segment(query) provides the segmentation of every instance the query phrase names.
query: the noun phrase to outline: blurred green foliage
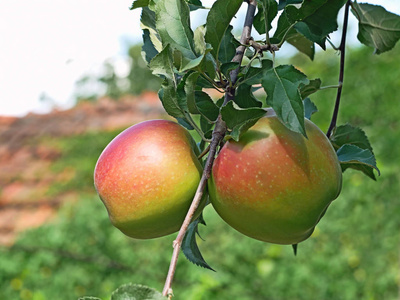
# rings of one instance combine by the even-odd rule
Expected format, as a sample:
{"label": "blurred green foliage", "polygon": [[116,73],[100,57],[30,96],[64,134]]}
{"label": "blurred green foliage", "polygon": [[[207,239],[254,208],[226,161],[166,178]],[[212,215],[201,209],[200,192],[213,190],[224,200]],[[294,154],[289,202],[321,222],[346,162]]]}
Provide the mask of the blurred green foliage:
{"label": "blurred green foliage", "polygon": [[[281,300],[338,299],[346,300],[363,299],[398,299],[400,277],[399,254],[400,203],[399,199],[400,161],[398,154],[400,147],[400,111],[398,107],[400,84],[400,54],[398,49],[379,56],[373,56],[370,49],[348,51],[342,103],[338,124],[350,123],[365,130],[371,141],[382,174],[376,182],[353,170],[345,171],[342,194],[332,204],[311,238],[299,245],[297,258],[293,254],[291,247],[264,243],[247,238],[227,226],[208,205],[205,212],[207,227],[201,226],[200,232],[205,241],[198,241],[205,259],[217,272],[197,268],[181,256],[173,286],[176,299],[194,300],[207,299],[238,299],[242,300],[259,299]],[[89,295],[109,299],[111,292],[121,285],[130,282],[148,285],[161,291],[168,267],[174,235],[158,239],[141,241],[127,238],[110,224],[104,207],[93,191],[92,172],[97,158],[101,150],[116,133],[94,133],[58,140],[63,149],[63,155],[54,166],[55,170],[70,166],[76,170],[75,177],[64,185],[55,187],[54,194],[73,189],[80,193],[75,202],[66,203],[55,220],[44,226],[21,234],[16,244],[10,248],[0,248],[0,299],[47,300],[76,299],[80,296]],[[312,65],[301,56],[293,58],[294,63],[311,78],[320,77],[324,85],[336,85],[339,58],[334,52],[318,53]],[[321,91],[311,97],[321,111],[312,118],[325,132],[328,126],[336,93],[334,89]]]}

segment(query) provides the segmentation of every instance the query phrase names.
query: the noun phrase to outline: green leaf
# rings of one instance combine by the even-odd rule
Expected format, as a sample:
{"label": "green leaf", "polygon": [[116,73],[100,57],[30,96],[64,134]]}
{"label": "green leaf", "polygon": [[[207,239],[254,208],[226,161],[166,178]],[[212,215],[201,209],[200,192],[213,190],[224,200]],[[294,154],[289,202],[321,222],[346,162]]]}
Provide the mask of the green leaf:
{"label": "green leaf", "polygon": [[262,81],[262,85],[267,94],[267,104],[273,108],[277,116],[287,128],[293,131],[306,135],[304,123],[304,110],[299,88],[300,84],[308,84],[309,82],[305,75],[290,65],[282,65],[278,67],[268,71]]}
{"label": "green leaf", "polygon": [[307,85],[303,84],[300,85],[300,90],[301,98],[304,99],[310,95],[316,92],[320,89],[321,85],[321,81],[318,77],[317,79],[310,80],[308,84]]}
{"label": "green leaf", "polygon": [[147,286],[137,284],[133,284],[129,283],[131,284],[126,284],[121,286],[116,290],[112,293],[111,300],[162,300],[167,299],[161,293],[154,289]]}
{"label": "green leaf", "polygon": [[180,89],[178,94],[178,84],[175,77],[173,61],[171,50],[168,44],[162,51],[151,60],[149,66],[153,73],[154,74],[164,78],[164,80],[158,93],[158,95],[162,103],[164,108],[168,114],[176,118],[185,118],[185,114],[188,110],[186,99],[184,92],[184,85],[182,84],[180,85]]}
{"label": "green leaf", "polygon": [[301,52],[305,54],[313,60],[315,52],[315,47],[313,42],[309,40],[301,34],[297,32],[294,28],[291,28],[292,24],[289,21],[285,10],[280,16],[278,20],[277,30],[275,32],[273,38],[279,42],[285,37],[286,41],[295,47]]}
{"label": "green leaf", "polygon": [[146,7],[149,5],[149,0],[137,0],[133,2],[130,8],[130,10],[133,10],[137,8]]}
{"label": "green leaf", "polygon": [[367,149],[363,149],[351,144],[346,144],[337,150],[338,159],[342,167],[343,172],[349,168],[355,169],[361,171],[368,176],[374,180],[376,180],[375,176],[372,170],[375,169],[380,176],[380,172],[376,165],[376,161],[374,156],[371,150]]}
{"label": "green leaf", "polygon": [[204,8],[204,6],[203,6],[201,1],[199,0],[189,0],[187,1],[190,9],[190,11],[195,11],[195,10]]}
{"label": "green leaf", "polygon": [[176,118],[179,124],[186,128],[186,129],[190,130],[194,130],[194,128],[186,119],[182,118]]}
{"label": "green leaf", "polygon": [[315,47],[314,42],[306,38],[306,37],[299,33],[295,32],[291,32],[287,35],[286,40],[287,42],[296,48],[297,48],[297,50],[306,55],[312,60],[314,59],[315,51]]}
{"label": "green leaf", "polygon": [[212,6],[208,14],[206,24],[206,28],[205,41],[211,45],[213,49],[211,53],[215,59],[219,59],[219,53],[221,44],[223,40],[224,35],[227,30],[232,19],[235,15],[239,9],[243,2],[242,0],[216,0]]}
{"label": "green leaf", "polygon": [[226,105],[221,108],[221,115],[227,126],[230,131],[225,138],[227,139],[231,138],[235,140],[235,141],[239,141],[241,135],[245,132],[258,121],[261,117],[265,116],[266,112],[263,108],[250,108],[242,109],[235,104],[231,100]]}
{"label": "green leaf", "polygon": [[150,40],[157,52],[160,52],[163,48],[160,37],[156,29],[156,16],[154,12],[152,11],[147,7],[143,7],[141,15],[141,26],[142,30],[146,30],[146,28],[149,32],[149,36]]}
{"label": "green leaf", "polygon": [[194,72],[190,74],[186,80],[184,89],[185,91],[188,109],[191,114],[199,114],[195,101],[195,92],[197,85],[197,81],[200,75],[200,73],[196,72]]}
{"label": "green leaf", "polygon": [[311,1],[304,1],[302,5],[299,9],[294,6],[287,6],[285,10],[290,23],[298,22],[294,27],[296,30],[310,40],[320,45],[325,51],[325,45],[326,37],[331,33],[337,30],[338,27],[337,20],[338,13],[341,7],[345,4],[346,0],[315,0]]}
{"label": "green leaf", "polygon": [[209,136],[207,136],[208,131],[209,132],[211,133],[211,130],[213,128],[214,124],[210,123],[207,119],[202,116],[200,116],[200,126],[201,130],[206,134],[204,135],[208,138],[211,138],[211,135]]}
{"label": "green leaf", "polygon": [[330,140],[332,144],[336,150],[343,146],[343,145],[348,144],[354,145],[362,149],[369,149],[372,153],[372,148],[368,139],[364,131],[360,128],[356,127],[346,124],[347,125],[342,125],[335,128],[332,135],[331,134]]}
{"label": "green leaf", "polygon": [[260,84],[262,80],[266,75],[272,68],[273,67],[273,63],[271,60],[265,59],[261,61],[261,68],[257,67],[250,67],[244,76],[240,83],[241,84],[246,83],[247,85],[251,85]]}
{"label": "green leaf", "polygon": [[205,32],[206,30],[204,25],[201,25],[196,28],[194,32],[194,45],[195,51],[197,55],[201,55],[201,54],[205,53],[207,46],[206,47],[205,36]]}
{"label": "green leaf", "polygon": [[230,62],[234,56],[235,55],[237,46],[239,46],[239,42],[236,40],[231,32],[233,28],[231,25],[229,25],[223,36],[221,42],[220,40],[220,45],[218,55],[218,59],[221,64]]}
{"label": "green leaf", "polygon": [[316,106],[310,99],[311,98],[305,98],[303,102],[304,106],[305,118],[311,120],[311,116],[315,113],[319,111],[318,110]]}
{"label": "green leaf", "polygon": [[278,10],[281,10],[285,8],[287,6],[285,5],[295,4],[299,4],[303,2],[303,0],[279,0]]}
{"label": "green leaf", "polygon": [[182,53],[183,59],[183,65],[185,65],[192,60],[197,58],[194,46],[193,33],[190,27],[190,11],[187,3],[183,0],[161,0],[159,1],[153,1],[150,7],[156,14],[156,27],[164,47],[168,44],[174,49],[175,49]]}
{"label": "green leaf", "polygon": [[173,81],[176,86],[175,78],[173,60],[171,49],[169,45],[167,45],[163,50],[152,59],[149,65],[149,67],[152,71],[153,74],[159,76],[163,78],[167,78],[168,80]]}
{"label": "green leaf", "polygon": [[271,30],[272,26],[271,24],[272,20],[276,17],[278,10],[278,5],[276,1],[274,0],[262,0],[257,2],[258,6],[257,4],[258,9],[258,13],[255,15],[253,25],[259,34],[265,34],[266,32],[266,27],[265,29],[266,22],[266,18],[267,20],[268,31]]}
{"label": "green leaf", "polygon": [[208,94],[202,91],[195,91],[195,100],[196,106],[201,115],[205,118],[210,122],[215,122],[217,118],[219,113],[219,109],[218,107],[213,101]]}
{"label": "green leaf", "polygon": [[196,239],[196,234],[200,236],[198,232],[198,224],[206,225],[204,220],[202,214],[190,224],[186,233],[183,240],[181,248],[185,256],[189,261],[198,266],[214,271],[205,261],[198,247]]}
{"label": "green leaf", "polygon": [[383,7],[364,3],[359,4],[355,1],[352,6],[352,11],[359,21],[359,31],[357,37],[362,44],[375,48],[375,53],[379,54],[392,49],[400,38],[400,16],[387,11]]}
{"label": "green leaf", "polygon": [[166,79],[162,84],[161,88],[158,93],[158,95],[166,112],[173,117],[178,118],[185,118],[185,115],[180,105],[180,96],[179,98],[176,92],[176,88],[172,85],[170,81]]}
{"label": "green leaf", "polygon": [[297,256],[297,254],[298,244],[292,244],[292,248],[295,256]]}
{"label": "green leaf", "polygon": [[222,74],[224,74],[226,78],[230,78],[230,71],[234,70],[240,66],[240,63],[238,62],[229,62],[225,63],[220,66],[220,71],[221,69]]}
{"label": "green leaf", "polygon": [[289,19],[291,23],[302,20],[314,14],[320,8],[324,5],[329,1],[332,1],[330,0],[305,0],[307,1],[303,1],[302,5],[300,6],[301,7],[292,5],[286,7],[285,10]]}
{"label": "green leaf", "polygon": [[237,105],[242,108],[261,107],[262,107],[262,103],[258,100],[255,97],[252,92],[252,86],[246,84],[242,84],[237,87],[236,91],[235,100],[234,100]]}
{"label": "green leaf", "polygon": [[150,35],[150,31],[147,29],[143,29],[143,33],[142,38],[143,38],[142,55],[145,61],[149,64],[152,59],[159,53],[152,43]]}
{"label": "green leaf", "polygon": [[185,60],[184,59],[183,64],[180,69],[180,72],[183,72],[189,70],[197,70],[199,65],[201,65],[203,61],[207,55],[212,49],[211,50],[210,45],[207,44],[204,53],[200,55],[200,56],[196,58],[185,62]]}

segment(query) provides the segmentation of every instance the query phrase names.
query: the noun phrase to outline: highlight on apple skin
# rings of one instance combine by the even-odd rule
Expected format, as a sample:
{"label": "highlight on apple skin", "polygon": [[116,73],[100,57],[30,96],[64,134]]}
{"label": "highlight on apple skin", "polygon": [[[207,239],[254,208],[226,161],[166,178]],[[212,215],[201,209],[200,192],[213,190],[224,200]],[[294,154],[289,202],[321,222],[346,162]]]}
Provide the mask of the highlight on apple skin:
{"label": "highlight on apple skin", "polygon": [[125,130],[112,140],[99,157],[94,174],[94,181],[96,189],[108,212],[112,224],[128,236],[139,239],[146,239],[164,236],[178,231],[189,208],[202,174],[202,167],[196,156],[197,146],[187,130],[175,122],[164,120],[150,120],[135,125]]}
{"label": "highlight on apple skin", "polygon": [[212,171],[212,175],[208,183],[211,202],[217,212],[231,227],[248,236],[258,240],[280,244],[296,244],[308,238],[332,201],[338,196],[341,190],[342,176],[342,171],[335,152],[331,144],[323,132],[309,120],[305,119],[305,124],[308,140],[303,136],[288,129],[274,115],[262,118],[243,135],[238,142],[230,140],[225,144],[215,161]]}

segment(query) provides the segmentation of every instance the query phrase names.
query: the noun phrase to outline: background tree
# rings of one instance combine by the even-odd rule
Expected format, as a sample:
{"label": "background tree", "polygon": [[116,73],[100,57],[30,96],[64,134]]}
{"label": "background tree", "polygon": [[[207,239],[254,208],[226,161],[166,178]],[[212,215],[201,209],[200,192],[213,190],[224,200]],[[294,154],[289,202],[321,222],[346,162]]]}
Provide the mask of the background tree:
{"label": "background tree", "polygon": [[145,91],[158,91],[161,81],[157,76],[153,75],[142,57],[141,50],[141,45],[132,45],[128,50],[126,61],[128,72],[125,76],[120,76],[116,70],[117,67],[112,59],[106,60],[101,67],[100,75],[90,74],[85,75],[76,82],[75,92],[75,96],[78,102],[83,101],[95,101],[100,97],[107,96],[113,99],[117,100],[122,96],[127,94],[138,95]]}

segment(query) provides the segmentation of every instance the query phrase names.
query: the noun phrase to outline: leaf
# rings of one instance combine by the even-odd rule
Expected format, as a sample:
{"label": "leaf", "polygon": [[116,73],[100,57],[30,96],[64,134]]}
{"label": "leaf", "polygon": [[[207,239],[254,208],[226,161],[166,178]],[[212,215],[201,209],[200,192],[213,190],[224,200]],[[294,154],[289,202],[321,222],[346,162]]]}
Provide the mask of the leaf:
{"label": "leaf", "polygon": [[196,58],[188,61],[183,60],[183,65],[181,65],[180,72],[183,72],[189,70],[194,70],[198,69],[198,66],[202,63],[204,59],[211,50],[212,50],[208,44],[203,54]]}
{"label": "leaf", "polygon": [[291,65],[281,65],[279,67],[269,70],[266,75],[262,80],[262,85],[267,94],[267,104],[273,108],[277,116],[287,128],[293,131],[306,135],[304,123],[304,111],[303,104],[299,90],[300,84],[308,84],[309,82],[305,75]]}
{"label": "leaf", "polygon": [[288,19],[291,24],[297,21],[299,22],[293,27],[300,33],[310,40],[318,44],[325,50],[325,45],[326,37],[331,33],[337,30],[338,27],[337,20],[338,13],[341,7],[345,4],[346,0],[314,0],[312,1],[305,1],[299,9],[294,6],[287,6],[285,9]]}
{"label": "leaf", "polygon": [[266,22],[265,20],[267,19],[268,32],[272,27],[271,23],[272,21],[276,16],[278,11],[278,5],[276,1],[274,0],[262,0],[257,2],[258,6],[257,4],[258,9],[258,13],[255,15],[253,25],[259,34],[265,34],[266,32],[266,27],[265,29]]}
{"label": "leaf", "polygon": [[236,91],[235,100],[234,100],[237,105],[242,108],[261,107],[262,107],[262,103],[258,100],[255,97],[252,92],[252,86],[246,84],[242,84],[237,87]]}
{"label": "leaf", "polygon": [[152,2],[151,9],[156,13],[156,27],[164,47],[168,44],[174,49],[175,49],[182,53],[183,59],[183,65],[185,65],[192,60],[197,58],[194,47],[193,33],[190,27],[190,12],[187,3],[183,0],[161,0],[163,1]]}
{"label": "leaf", "polygon": [[332,1],[330,0],[315,0],[309,1],[311,0],[306,0],[300,5],[302,6],[293,6],[295,5],[285,7],[285,10],[289,19],[291,23],[302,20],[314,14],[315,12],[329,1]]}
{"label": "leaf", "polygon": [[220,66],[220,71],[221,69],[222,74],[224,74],[226,78],[229,78],[230,76],[230,71],[237,69],[240,65],[240,63],[238,62],[228,62],[226,63],[225,63]]}
{"label": "leaf", "polygon": [[286,41],[297,49],[297,50],[306,55],[312,60],[314,59],[315,51],[315,46],[313,41],[311,41],[301,34],[296,32],[294,33],[289,33],[287,37],[286,36]]}
{"label": "leaf", "polygon": [[259,84],[262,82],[261,81],[272,68],[273,67],[273,63],[271,60],[265,59],[261,61],[261,68],[257,67],[250,67],[249,69],[244,76],[242,82],[241,80],[240,84],[246,83],[248,85],[252,85]]}
{"label": "leaf", "polygon": [[231,32],[233,28],[230,24],[222,37],[218,54],[218,59],[221,64],[231,62],[232,59],[236,53],[236,49],[238,45],[239,47],[239,42],[235,40],[234,36]]}
{"label": "leaf", "polygon": [[129,283],[131,284],[126,284],[121,286],[116,290],[112,293],[111,300],[165,300],[166,298],[161,293],[154,289],[143,285],[135,284]]}
{"label": "leaf", "polygon": [[383,7],[364,3],[358,3],[355,1],[352,5],[352,13],[356,16],[359,21],[359,31],[357,37],[362,44],[375,48],[375,53],[378,54],[392,49],[400,38],[400,16],[387,11]]}
{"label": "leaf", "polygon": [[202,116],[200,116],[200,126],[201,130],[205,133],[205,135],[207,138],[211,138],[211,135],[209,137],[207,136],[207,132],[209,132],[211,133],[211,129],[212,129],[214,125],[211,123],[207,121],[207,119]]}
{"label": "leaf", "polygon": [[186,99],[184,92],[184,86],[181,82],[179,93],[178,92],[178,84],[175,77],[173,61],[171,50],[168,44],[161,52],[152,59],[149,65],[150,69],[152,70],[153,74],[157,75],[164,79],[164,80],[158,93],[158,95],[162,103],[164,108],[168,114],[176,118],[185,118],[185,114],[188,110]]}
{"label": "leaf", "polygon": [[181,249],[187,259],[194,264],[201,267],[214,271],[205,261],[198,247],[196,239],[196,234],[199,235],[198,230],[198,224],[206,225],[204,220],[202,214],[190,224],[186,233],[183,239]]}
{"label": "leaf", "polygon": [[201,55],[201,54],[205,53],[206,48],[207,48],[205,40],[205,30],[206,30],[204,25],[201,25],[196,28],[194,32],[194,48],[197,55]]}
{"label": "leaf", "polygon": [[311,120],[311,116],[315,113],[319,111],[318,110],[316,106],[310,99],[311,98],[305,98],[303,102],[304,106],[305,118]]}
{"label": "leaf", "polygon": [[221,114],[222,118],[226,123],[227,127],[231,130],[225,137],[227,139],[231,138],[235,140],[235,141],[239,141],[241,135],[245,132],[258,121],[261,117],[265,116],[266,112],[263,108],[250,108],[242,109],[232,102],[234,101],[229,101],[226,105],[221,108]]}
{"label": "leaf", "polygon": [[176,92],[176,88],[172,85],[170,81],[166,79],[162,84],[161,88],[158,93],[158,95],[166,112],[173,117],[178,118],[185,118],[185,115],[180,105],[179,98]]}
{"label": "leaf", "polygon": [[297,254],[298,244],[292,244],[292,248],[295,256],[297,256]]}
{"label": "leaf", "polygon": [[279,0],[278,10],[281,10],[285,8],[287,6],[285,5],[295,4],[299,4],[303,2],[303,0]]}
{"label": "leaf", "polygon": [[295,47],[301,52],[309,56],[312,61],[315,53],[315,47],[313,42],[309,40],[301,34],[297,32],[294,28],[291,28],[292,24],[288,20],[285,10],[279,17],[278,22],[277,29],[274,34],[273,39],[275,39],[279,42],[285,37],[286,41]]}
{"label": "leaf", "polygon": [[206,118],[209,122],[215,122],[219,114],[219,109],[218,107],[213,101],[208,94],[202,91],[195,91],[195,103],[198,110],[202,116]]}
{"label": "leaf", "polygon": [[235,15],[239,9],[243,2],[242,0],[216,0],[212,6],[208,14],[206,24],[206,28],[205,41],[211,45],[213,49],[211,53],[215,59],[219,59],[219,53],[221,44],[226,31],[227,31],[230,23],[232,19]]}
{"label": "leaf", "polygon": [[343,146],[343,145],[348,144],[354,145],[362,149],[367,149],[372,151],[372,148],[368,139],[364,131],[360,128],[356,127],[346,124],[347,125],[342,125],[335,128],[332,135],[331,134],[330,140],[332,144],[336,150]]}
{"label": "leaf", "polygon": [[149,64],[152,59],[159,53],[152,43],[150,35],[150,31],[147,29],[143,29],[143,33],[142,38],[143,38],[142,55],[145,61]]}
{"label": "leaf", "polygon": [[130,10],[133,10],[137,8],[146,7],[149,5],[149,0],[137,0],[133,2],[130,8]]}
{"label": "leaf", "polygon": [[[211,45],[206,43],[205,40],[205,35],[206,29],[204,25],[200,25],[202,26],[197,27],[194,33],[194,40],[195,50],[197,54],[197,55],[201,55],[205,53],[205,57],[202,61],[200,67],[200,69],[206,72],[210,78],[214,79],[216,74],[216,64],[215,60],[212,55],[211,55],[209,50],[211,50]],[[209,86],[206,87],[214,87],[208,83]]]}
{"label": "leaf", "polygon": [[200,75],[200,73],[198,72],[194,72],[190,74],[186,80],[184,89],[186,96],[188,111],[192,114],[199,114],[195,101],[195,92],[197,84],[197,81]]}
{"label": "leaf", "polygon": [[376,180],[375,176],[372,171],[373,169],[377,170],[379,176],[380,172],[376,165],[376,161],[374,156],[371,150],[367,149],[363,149],[351,144],[345,144],[337,150],[338,159],[342,167],[343,172],[349,168],[355,169],[361,171],[368,176],[374,180]]}
{"label": "leaf", "polygon": [[163,48],[160,37],[156,29],[156,16],[154,12],[152,11],[147,7],[143,7],[141,15],[141,21],[140,19],[142,31],[147,29],[149,32],[149,36],[150,40],[157,52],[160,52]]}
{"label": "leaf", "polygon": [[184,127],[189,130],[194,130],[194,128],[186,119],[182,118],[177,118],[178,123]]}
{"label": "leaf", "polygon": [[173,60],[171,50],[171,49],[168,44],[163,50],[152,59],[149,65],[149,67],[152,71],[153,74],[163,78],[165,78],[169,80],[174,82],[174,85],[176,85],[175,78]]}
{"label": "leaf", "polygon": [[188,4],[190,9],[190,11],[195,11],[195,10],[204,8],[204,6],[203,6],[201,1],[199,0],[188,0]]}
{"label": "leaf", "polygon": [[321,81],[318,77],[317,79],[310,80],[308,84],[307,85],[303,84],[300,85],[300,90],[301,98],[304,99],[310,95],[316,92],[320,89],[321,85]]}

